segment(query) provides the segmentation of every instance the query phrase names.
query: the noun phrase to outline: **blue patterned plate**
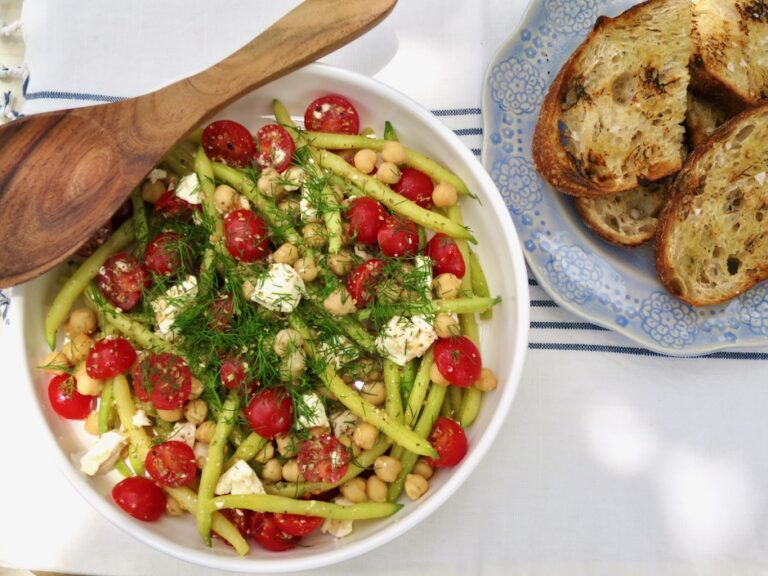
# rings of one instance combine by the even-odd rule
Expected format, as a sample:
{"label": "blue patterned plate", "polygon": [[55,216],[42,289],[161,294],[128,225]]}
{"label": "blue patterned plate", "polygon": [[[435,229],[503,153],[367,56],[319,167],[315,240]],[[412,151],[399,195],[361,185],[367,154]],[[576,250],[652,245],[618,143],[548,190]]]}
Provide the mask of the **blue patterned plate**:
{"label": "blue patterned plate", "polygon": [[763,283],[727,304],[703,308],[694,308],[667,294],[657,280],[650,245],[628,250],[607,244],[585,228],[567,197],[552,190],[537,174],[531,156],[531,141],[540,106],[550,82],[570,54],[586,36],[599,15],[614,16],[637,2],[630,0],[532,0],[518,30],[496,54],[487,71],[483,97],[484,133],[483,162],[504,197],[521,239],[528,264],[541,285],[557,303],[589,321],[623,334],[647,348],[670,355],[697,355],[732,347],[768,345],[768,283]]}

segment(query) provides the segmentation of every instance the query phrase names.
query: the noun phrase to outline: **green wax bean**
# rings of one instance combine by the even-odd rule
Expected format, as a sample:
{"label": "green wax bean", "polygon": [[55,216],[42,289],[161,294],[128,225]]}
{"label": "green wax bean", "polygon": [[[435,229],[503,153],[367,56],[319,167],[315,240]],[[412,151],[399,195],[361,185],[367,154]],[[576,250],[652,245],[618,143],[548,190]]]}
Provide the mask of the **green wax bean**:
{"label": "green wax bean", "polygon": [[234,453],[227,461],[224,466],[225,470],[234,465],[237,460],[241,460],[248,461],[255,457],[262,448],[263,448],[267,441],[263,438],[254,432],[253,432],[241,442]]}
{"label": "green wax bean", "polygon": [[390,417],[396,421],[402,423],[404,419],[402,400],[400,391],[401,375],[401,367],[388,358],[384,360],[384,379],[386,395],[385,398],[385,408]]}
{"label": "green wax bean", "polygon": [[418,368],[416,360],[410,360],[405,365],[402,370],[400,387],[401,395],[404,400],[408,398],[412,389]]}
{"label": "green wax bean", "polygon": [[111,429],[110,420],[113,402],[113,385],[112,380],[107,380],[104,385],[101,392],[99,401],[98,418],[98,430],[99,434],[103,434]]}
{"label": "green wax bean", "polygon": [[479,412],[483,396],[483,392],[473,387],[469,387],[465,389],[459,413],[459,422],[462,427],[465,428],[469,427],[475,420]]}
{"label": "green wax bean", "polygon": [[194,171],[194,158],[190,152],[181,146],[177,146],[169,152],[163,157],[162,162],[166,164],[180,177],[190,174]]}
{"label": "green wax bean", "polygon": [[385,125],[384,130],[383,139],[387,141],[400,141],[394,127],[390,121],[385,121]]}
{"label": "green wax bean", "polygon": [[459,314],[472,314],[490,309],[495,305],[501,302],[501,297],[491,298],[467,297],[448,300],[437,300],[433,301],[433,308],[435,312],[451,312]]}
{"label": "green wax bean", "polygon": [[420,412],[430,384],[430,370],[434,361],[434,354],[431,347],[422,358],[405,408],[405,424],[409,426],[413,426]]}
{"label": "green wax bean", "polygon": [[283,513],[322,517],[327,519],[344,520],[360,520],[386,517],[398,511],[403,506],[386,502],[382,503],[372,502],[366,502],[344,506],[338,504],[316,500],[298,500],[280,496],[260,494],[248,494],[244,495],[228,495],[214,498],[210,504],[211,509],[233,508],[246,509],[261,512]]}
{"label": "green wax bean", "polygon": [[143,258],[144,251],[149,238],[149,227],[144,203],[140,189],[135,189],[131,194],[131,200],[133,211],[133,221],[137,246],[135,252],[139,257],[139,259]]}
{"label": "green wax bean", "polygon": [[113,393],[119,419],[129,438],[129,456],[133,469],[137,475],[142,475],[144,471],[144,462],[151,447],[151,441],[144,428],[133,425],[133,420],[136,410],[127,379],[124,375],[118,375],[112,379]]}
{"label": "green wax bean", "polygon": [[[472,289],[474,294],[479,297],[490,297],[490,292],[486,277],[477,255],[471,250],[469,251],[470,269],[470,276]],[[481,319],[487,320],[492,318],[492,309],[488,309],[480,314]]]}
{"label": "green wax bean", "polygon": [[296,125],[284,104],[279,99],[273,99],[272,104],[274,116],[277,123],[287,128],[296,128]]}

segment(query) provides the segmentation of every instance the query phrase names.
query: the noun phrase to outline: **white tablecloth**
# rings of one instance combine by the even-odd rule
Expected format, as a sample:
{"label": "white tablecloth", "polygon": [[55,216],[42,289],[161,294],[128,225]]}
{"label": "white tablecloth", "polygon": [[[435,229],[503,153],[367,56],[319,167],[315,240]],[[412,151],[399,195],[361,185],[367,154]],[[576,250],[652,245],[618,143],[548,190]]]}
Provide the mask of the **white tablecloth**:
{"label": "white tablecloth", "polygon": [[[645,353],[623,337],[589,325],[561,309],[531,279],[532,315],[530,351],[517,398],[493,450],[459,492],[440,510],[408,534],[378,550],[316,574],[559,574],[755,574],[768,572],[768,456],[762,441],[768,436],[767,347],[752,354],[728,353],[719,358],[673,359]],[[25,113],[142,93],[205,67],[249,39],[292,3],[236,0],[215,4],[198,0],[110,2],[25,0],[24,19],[30,77]],[[0,566],[111,576],[196,575],[210,572],[167,557],[130,538],[95,513],[60,476],[45,454],[49,447],[28,396],[13,390],[25,384],[13,376],[18,363],[6,339],[3,348],[5,400],[0,405]],[[398,89],[433,110],[479,154],[481,130],[480,97],[484,69],[498,46],[513,32],[524,8],[524,0],[402,0],[392,15],[374,31],[324,61],[370,75]]]}

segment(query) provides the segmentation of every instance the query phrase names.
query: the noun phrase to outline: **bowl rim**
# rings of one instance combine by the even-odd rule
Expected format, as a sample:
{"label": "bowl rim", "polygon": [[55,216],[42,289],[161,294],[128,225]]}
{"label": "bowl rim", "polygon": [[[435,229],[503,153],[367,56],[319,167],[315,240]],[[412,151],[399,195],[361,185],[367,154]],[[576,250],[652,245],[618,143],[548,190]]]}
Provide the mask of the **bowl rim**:
{"label": "bowl rim", "polygon": [[497,406],[487,426],[462,463],[438,490],[402,519],[360,540],[312,555],[295,558],[272,556],[266,559],[249,556],[241,557],[232,551],[231,556],[212,554],[203,549],[192,549],[158,536],[139,522],[122,513],[88,483],[59,444],[52,429],[47,423],[44,408],[35,396],[25,346],[27,331],[24,324],[24,304],[29,288],[28,283],[11,289],[11,296],[14,301],[10,308],[12,341],[18,346],[17,352],[24,361],[28,377],[27,393],[31,395],[39,420],[47,431],[45,435],[56,455],[57,465],[67,480],[84,499],[105,518],[126,533],[151,547],[177,559],[207,567],[236,572],[279,573],[319,568],[353,558],[383,545],[408,531],[431,515],[463,484],[489,450],[509,412],[520,381],[528,344],[530,308],[526,267],[518,236],[503,200],[489,174],[467,146],[444,124],[416,101],[379,81],[359,73],[322,63],[312,63],[290,74],[307,74],[331,81],[337,79],[367,91],[373,91],[400,107],[404,107],[452,146],[462,162],[479,182],[483,190],[494,192],[484,199],[500,217],[503,239],[513,260],[510,264],[518,272],[513,289],[514,302],[505,302],[511,309],[509,313],[514,322],[516,340],[511,361],[511,369],[496,400]]}

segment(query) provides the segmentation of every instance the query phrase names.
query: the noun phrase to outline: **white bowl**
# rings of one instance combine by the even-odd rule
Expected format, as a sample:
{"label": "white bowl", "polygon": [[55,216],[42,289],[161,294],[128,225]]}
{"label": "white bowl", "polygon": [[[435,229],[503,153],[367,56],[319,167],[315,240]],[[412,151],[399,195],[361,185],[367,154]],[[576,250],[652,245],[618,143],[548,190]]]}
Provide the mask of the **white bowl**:
{"label": "white bowl", "polygon": [[481,202],[463,201],[464,218],[479,241],[477,248],[493,294],[502,296],[504,302],[495,308],[492,321],[481,322],[483,364],[495,369],[500,384],[498,389],[486,395],[477,421],[467,431],[471,450],[458,467],[439,471],[432,479],[429,492],[416,503],[403,499],[405,508],[386,520],[357,523],[351,535],[338,541],[324,534],[304,541],[309,544],[287,552],[271,553],[253,544],[249,556],[239,557],[231,548],[217,541],[211,549],[203,546],[191,517],[165,518],[150,524],[131,519],[112,502],[109,493],[118,476],[86,477],[80,473],[75,459],[94,439],[84,434],[82,423],[63,420],[51,411],[46,394],[46,375],[35,368],[47,351],[43,333],[43,317],[58,288],[55,272],[13,289],[12,327],[19,342],[24,342],[29,380],[44,424],[56,446],[56,459],[69,481],[92,506],[117,526],[150,546],[186,561],[218,569],[258,573],[275,573],[320,567],[354,557],[400,536],[436,510],[466,479],[490,447],[508,413],[518,384],[527,347],[529,316],[527,273],[518,239],[505,205],[492,181],[470,150],[448,129],[428,111],[396,91],[366,77],[324,65],[314,64],[276,81],[242,98],[217,116],[236,120],[255,130],[270,115],[272,98],[280,98],[294,114],[302,114],[308,102],[325,93],[334,92],[347,96],[358,107],[362,126],[373,126],[380,132],[386,119],[392,122],[405,144],[432,157],[454,170],[479,198]]}

